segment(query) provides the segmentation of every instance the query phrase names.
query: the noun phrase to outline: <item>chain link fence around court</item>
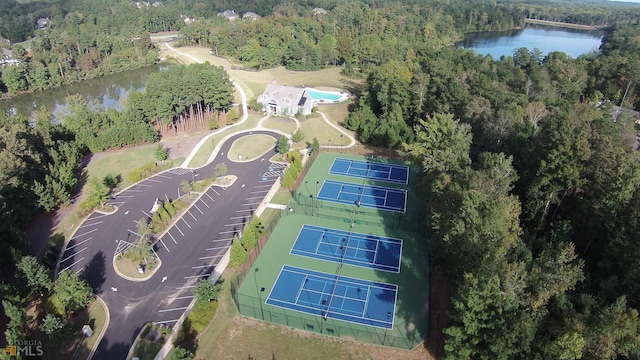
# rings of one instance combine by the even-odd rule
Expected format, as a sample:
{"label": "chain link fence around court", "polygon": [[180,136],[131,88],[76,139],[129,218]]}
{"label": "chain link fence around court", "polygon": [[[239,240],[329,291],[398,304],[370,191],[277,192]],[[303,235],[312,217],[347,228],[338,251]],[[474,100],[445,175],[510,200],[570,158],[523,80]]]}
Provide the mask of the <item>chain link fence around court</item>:
{"label": "chain link fence around court", "polygon": [[417,330],[411,325],[396,317],[393,328],[387,329],[348,323],[335,321],[329,317],[326,321],[323,317],[271,306],[264,304],[267,294],[263,297],[254,297],[244,294],[240,294],[235,291],[239,288],[242,282],[239,277],[232,280],[233,297],[239,312],[243,315],[273,323],[325,335],[338,337],[344,339],[404,349],[413,349],[424,341]]}

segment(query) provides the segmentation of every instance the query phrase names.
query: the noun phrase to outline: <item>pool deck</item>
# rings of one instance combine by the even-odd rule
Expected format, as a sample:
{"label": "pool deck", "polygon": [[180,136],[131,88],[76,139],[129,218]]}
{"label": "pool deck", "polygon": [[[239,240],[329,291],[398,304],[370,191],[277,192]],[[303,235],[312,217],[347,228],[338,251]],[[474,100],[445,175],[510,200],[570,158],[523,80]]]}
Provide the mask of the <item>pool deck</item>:
{"label": "pool deck", "polygon": [[309,91],[309,95],[311,95],[311,92],[320,93],[324,93],[339,96],[339,98],[335,100],[331,99],[314,99],[312,95],[311,97],[314,105],[319,104],[323,104],[340,103],[345,101],[350,98],[350,94],[343,92],[329,91],[314,89],[316,88],[305,87],[304,90]]}

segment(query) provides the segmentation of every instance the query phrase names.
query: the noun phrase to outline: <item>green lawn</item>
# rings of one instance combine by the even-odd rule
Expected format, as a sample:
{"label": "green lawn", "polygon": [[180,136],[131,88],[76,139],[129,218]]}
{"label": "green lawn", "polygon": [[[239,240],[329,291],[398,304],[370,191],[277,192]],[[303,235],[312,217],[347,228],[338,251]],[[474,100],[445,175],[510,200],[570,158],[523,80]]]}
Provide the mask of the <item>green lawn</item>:
{"label": "green lawn", "polygon": [[164,344],[156,341],[139,340],[136,345],[133,352],[133,357],[137,357],[141,360],[153,360],[160,350]]}
{"label": "green lawn", "polygon": [[240,159],[240,155],[242,161],[250,161],[258,158],[275,147],[278,140],[268,135],[247,135],[236,140],[231,146],[227,155],[230,160],[235,161]]}
{"label": "green lawn", "polygon": [[278,130],[283,132],[287,134],[293,134],[297,127],[296,122],[290,118],[282,117],[271,117],[262,124],[265,128]]}
{"label": "green lawn", "polygon": [[196,168],[204,166],[208,160],[217,144],[226,136],[235,132],[255,128],[258,122],[262,118],[261,114],[250,113],[246,121],[242,124],[231,128],[227,128],[223,131],[213,136],[201,147],[188,165],[189,168]]}
{"label": "green lawn", "polygon": [[78,357],[78,359],[82,360],[87,358],[92,348],[96,343],[101,332],[103,327],[105,326],[106,316],[105,309],[99,301],[95,301],[90,305],[89,310],[89,318],[93,323],[92,330],[93,328],[93,335],[87,339]]}
{"label": "green lawn", "polygon": [[327,124],[318,113],[309,118],[300,121],[300,128],[306,138],[300,143],[305,144],[307,143],[312,144],[313,138],[317,138],[321,145],[344,145],[348,144],[349,140],[343,136],[342,143],[341,138],[342,133]]}

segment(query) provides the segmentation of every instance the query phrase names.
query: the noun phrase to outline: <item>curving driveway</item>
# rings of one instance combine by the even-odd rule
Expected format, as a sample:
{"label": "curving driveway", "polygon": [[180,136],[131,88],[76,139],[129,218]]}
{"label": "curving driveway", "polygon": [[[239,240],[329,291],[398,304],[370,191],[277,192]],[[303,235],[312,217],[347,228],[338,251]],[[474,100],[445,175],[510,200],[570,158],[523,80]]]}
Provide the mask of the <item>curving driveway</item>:
{"label": "curving driveway", "polygon": [[[234,140],[247,134],[243,133],[232,136],[222,146],[216,159],[205,167],[195,170],[176,168],[154,176],[136,184],[115,196],[109,203],[118,206],[118,212],[109,215],[94,213],[80,226],[65,248],[59,266],[60,270],[74,271],[87,280],[108,306],[111,316],[107,330],[94,355],[94,359],[124,359],[142,326],[150,321],[173,325],[183,313],[193,297],[191,288],[198,279],[208,277],[228,249],[235,233],[242,229],[284,170],[284,165],[271,163],[267,160],[276,153],[273,149],[256,160],[248,162],[231,162],[225,156]],[[213,176],[215,165],[224,161],[228,167],[228,174],[237,176],[237,181],[226,189],[219,187],[209,188],[157,243],[155,248],[163,264],[149,280],[142,282],[129,281],[117,275],[111,263],[119,240],[132,242],[137,238],[135,221],[148,216],[155,199],[175,199],[181,191],[180,184],[183,180],[201,179]],[[265,130],[254,130],[251,134],[266,134],[278,139],[280,134]]]}

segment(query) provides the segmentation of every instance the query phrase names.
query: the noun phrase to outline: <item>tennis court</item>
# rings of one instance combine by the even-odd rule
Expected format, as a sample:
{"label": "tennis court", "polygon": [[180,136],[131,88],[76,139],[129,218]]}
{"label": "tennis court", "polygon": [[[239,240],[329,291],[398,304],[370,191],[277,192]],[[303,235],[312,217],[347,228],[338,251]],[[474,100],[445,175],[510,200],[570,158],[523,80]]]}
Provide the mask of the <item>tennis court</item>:
{"label": "tennis court", "polygon": [[316,315],[325,318],[329,318],[383,328],[392,329],[395,313],[395,306],[397,294],[397,285],[388,284],[324,273],[311,270],[284,265],[267,299],[266,304]]}
{"label": "tennis court", "polygon": [[330,180],[325,180],[319,193],[317,198],[321,200],[366,207],[404,213],[406,210],[407,190],[395,189],[342,182]]}
{"label": "tennis court", "polygon": [[409,170],[408,166],[386,164],[367,161],[354,160],[342,158],[335,158],[329,172],[331,174],[349,176],[374,180],[403,184],[408,184]]}
{"label": "tennis court", "polygon": [[402,240],[396,239],[321,227],[305,224],[301,229],[291,250],[290,254],[304,256],[338,263],[342,262],[346,264],[397,273],[400,273],[400,263],[402,247]]}

